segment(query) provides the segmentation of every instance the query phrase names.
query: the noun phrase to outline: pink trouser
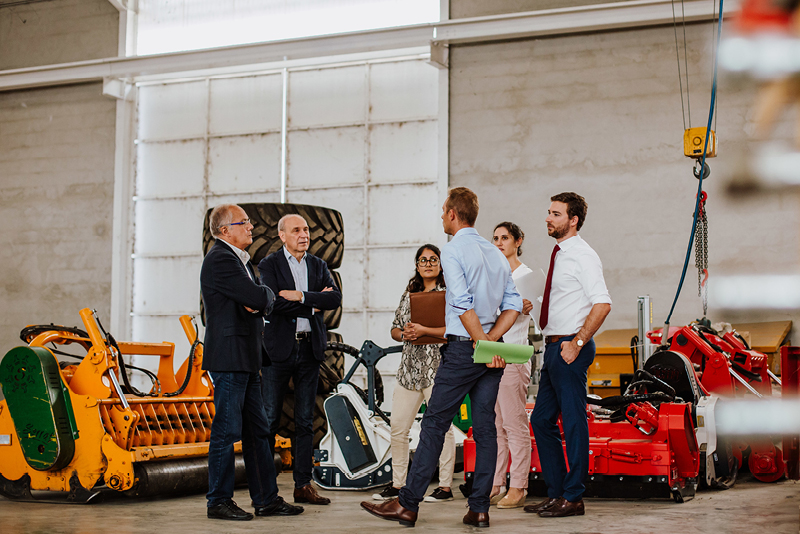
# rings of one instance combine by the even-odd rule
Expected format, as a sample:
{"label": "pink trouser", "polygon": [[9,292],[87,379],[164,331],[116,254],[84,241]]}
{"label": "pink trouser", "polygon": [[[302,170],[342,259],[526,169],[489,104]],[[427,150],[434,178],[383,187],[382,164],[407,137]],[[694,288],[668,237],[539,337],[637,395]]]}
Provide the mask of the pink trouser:
{"label": "pink trouser", "polygon": [[[510,364],[506,366],[500,385],[495,409],[498,446],[496,469],[493,486],[506,486],[506,474],[510,470],[510,486],[514,488],[527,488],[531,459],[531,442],[528,417],[525,410],[527,397],[527,390],[531,374],[531,361],[524,364]],[[509,469],[509,452],[511,457],[511,464]]]}

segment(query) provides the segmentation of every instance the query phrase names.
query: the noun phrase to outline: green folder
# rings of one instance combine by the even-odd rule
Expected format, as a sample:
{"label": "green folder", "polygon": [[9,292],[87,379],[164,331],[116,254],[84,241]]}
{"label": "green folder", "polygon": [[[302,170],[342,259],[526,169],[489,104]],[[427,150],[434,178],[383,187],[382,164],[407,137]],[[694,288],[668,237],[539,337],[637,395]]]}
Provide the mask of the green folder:
{"label": "green folder", "polygon": [[527,362],[532,356],[534,351],[534,347],[530,345],[520,345],[505,343],[480,340],[476,344],[472,360],[476,363],[490,363],[495,355],[499,355],[508,363],[522,364]]}

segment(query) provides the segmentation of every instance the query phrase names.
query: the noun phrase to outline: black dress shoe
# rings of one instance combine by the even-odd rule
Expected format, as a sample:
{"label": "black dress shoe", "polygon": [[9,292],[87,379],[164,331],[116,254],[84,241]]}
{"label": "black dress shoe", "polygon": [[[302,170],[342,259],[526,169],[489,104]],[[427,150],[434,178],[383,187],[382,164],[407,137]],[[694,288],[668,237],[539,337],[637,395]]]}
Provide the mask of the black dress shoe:
{"label": "black dress shoe", "polygon": [[541,517],[557,517],[580,516],[584,515],[585,513],[584,503],[582,499],[575,502],[571,502],[561,497],[555,505],[545,510],[541,511],[538,515]]}
{"label": "black dress shoe", "polygon": [[290,504],[286,502],[282,497],[278,496],[273,502],[265,506],[255,508],[255,516],[291,516],[303,513],[304,509],[303,507]]}
{"label": "black dress shoe", "polygon": [[529,505],[524,507],[524,512],[531,513],[538,513],[548,509],[555,505],[559,500],[559,498],[548,498],[543,501],[537,504],[533,505]]}
{"label": "black dress shoe", "polygon": [[371,514],[386,520],[397,521],[403,526],[414,527],[417,519],[417,513],[405,508],[400,504],[398,499],[391,499],[380,504],[374,504],[370,502],[361,502],[361,507]]}
{"label": "black dress shoe", "polygon": [[252,520],[254,515],[239,508],[233,500],[229,500],[207,508],[207,517],[213,519],[234,520],[243,521]]}
{"label": "black dress shoe", "polygon": [[486,528],[490,526],[488,513],[481,513],[475,512],[470,509],[464,517],[462,521],[464,524],[473,526],[481,528]]}

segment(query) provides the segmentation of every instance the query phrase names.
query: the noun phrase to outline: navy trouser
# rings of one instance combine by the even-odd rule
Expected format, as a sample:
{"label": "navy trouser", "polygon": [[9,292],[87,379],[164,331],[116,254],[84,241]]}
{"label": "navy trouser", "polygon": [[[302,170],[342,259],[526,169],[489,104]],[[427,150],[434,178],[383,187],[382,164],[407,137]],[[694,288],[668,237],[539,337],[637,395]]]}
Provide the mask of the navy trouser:
{"label": "navy trouser", "polygon": [[477,364],[472,361],[473,345],[471,341],[448,343],[442,347],[440,365],[435,377],[432,394],[422,421],[419,442],[405,486],[400,490],[399,501],[403,507],[416,512],[437,467],[446,434],[466,395],[470,394],[473,424],[473,435],[476,445],[476,460],[472,493],[469,498],[469,508],[475,512],[488,512],[497,454],[497,443],[494,410],[503,369],[488,368],[485,364]]}
{"label": "navy trouser", "polygon": [[289,359],[278,362],[273,360],[271,365],[262,368],[262,392],[268,424],[270,443],[273,448],[281,417],[284,400],[290,379],[294,381],[294,412],[295,434],[292,438],[294,453],[294,471],[293,475],[296,489],[311,483],[313,463],[313,422],[319,375],[320,363],[314,356],[310,340],[304,339],[296,342]]}
{"label": "navy trouser", "polygon": [[212,425],[208,456],[209,468],[209,490],[207,496],[208,506],[211,507],[231,499],[234,493],[235,472],[234,442],[241,440],[249,491],[254,506],[259,507],[271,504],[278,494],[275,465],[267,431],[267,423],[262,400],[259,373],[233,372],[211,372],[215,389],[214,394],[215,414]]}
{"label": "navy trouser", "polygon": [[[588,472],[589,460],[589,433],[586,412],[586,396],[587,370],[595,358],[595,344],[592,339],[584,345],[575,361],[568,365],[561,357],[561,344],[575,337],[568,336],[546,346],[538,391],[531,421],[544,477],[548,490],[548,497],[553,498],[563,497],[572,503],[581,499],[585,489],[584,483]],[[569,468],[567,473],[561,436],[557,423],[559,414],[561,414]]]}

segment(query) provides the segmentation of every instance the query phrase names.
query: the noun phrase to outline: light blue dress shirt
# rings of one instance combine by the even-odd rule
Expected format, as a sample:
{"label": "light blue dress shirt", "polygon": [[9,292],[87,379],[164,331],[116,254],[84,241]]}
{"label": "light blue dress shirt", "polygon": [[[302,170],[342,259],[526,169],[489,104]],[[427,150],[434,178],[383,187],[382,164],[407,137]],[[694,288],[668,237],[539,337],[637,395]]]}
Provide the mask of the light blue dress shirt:
{"label": "light blue dress shirt", "polygon": [[[284,253],[289,265],[295,284],[295,289],[303,293],[301,303],[304,303],[305,292],[308,291],[308,271],[306,259],[306,254],[304,254],[302,260],[298,262],[298,260],[283,247]],[[296,332],[311,332],[310,322],[307,318],[297,317]]]}
{"label": "light blue dress shirt", "polygon": [[446,335],[470,336],[460,319],[461,315],[473,308],[481,323],[484,332],[488,332],[496,321],[498,309],[502,312],[510,309],[522,312],[522,299],[516,288],[509,263],[500,250],[478,234],[472,227],[459,230],[451,241],[441,249],[441,262],[446,285]]}

